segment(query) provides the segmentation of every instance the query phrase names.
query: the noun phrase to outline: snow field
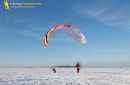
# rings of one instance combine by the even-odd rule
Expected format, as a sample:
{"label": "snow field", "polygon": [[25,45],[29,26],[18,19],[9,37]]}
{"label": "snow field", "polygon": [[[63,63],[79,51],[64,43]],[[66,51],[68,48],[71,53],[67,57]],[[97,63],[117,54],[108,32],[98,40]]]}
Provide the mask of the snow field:
{"label": "snow field", "polygon": [[0,68],[0,85],[130,85],[130,68],[83,68],[81,69],[79,74],[76,73],[76,68],[56,68],[57,73],[52,73],[50,69],[51,68]]}

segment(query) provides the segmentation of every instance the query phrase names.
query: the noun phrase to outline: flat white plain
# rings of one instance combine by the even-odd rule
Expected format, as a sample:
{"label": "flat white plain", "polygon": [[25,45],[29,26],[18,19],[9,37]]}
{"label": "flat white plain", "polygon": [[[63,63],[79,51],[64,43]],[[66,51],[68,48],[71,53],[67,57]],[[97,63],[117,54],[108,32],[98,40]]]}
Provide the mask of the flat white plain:
{"label": "flat white plain", "polygon": [[50,68],[0,68],[0,85],[130,85],[130,68],[83,68],[81,69],[79,74],[77,73],[76,72],[76,68],[56,68],[57,73],[53,73]]}

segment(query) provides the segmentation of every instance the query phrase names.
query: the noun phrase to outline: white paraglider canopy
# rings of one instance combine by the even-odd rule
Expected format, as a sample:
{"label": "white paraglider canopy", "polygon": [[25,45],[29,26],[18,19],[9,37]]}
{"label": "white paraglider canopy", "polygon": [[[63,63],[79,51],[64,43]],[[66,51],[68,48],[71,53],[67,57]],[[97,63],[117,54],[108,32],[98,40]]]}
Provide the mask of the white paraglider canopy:
{"label": "white paraglider canopy", "polygon": [[64,24],[60,24],[54,27],[48,31],[44,37],[43,42],[44,46],[47,46],[48,44],[48,40],[53,32],[56,30],[60,29],[65,31],[66,32],[71,36],[77,41],[82,44],[85,44],[86,42],[86,40],[84,36],[80,30],[75,26],[71,24],[65,23]]}

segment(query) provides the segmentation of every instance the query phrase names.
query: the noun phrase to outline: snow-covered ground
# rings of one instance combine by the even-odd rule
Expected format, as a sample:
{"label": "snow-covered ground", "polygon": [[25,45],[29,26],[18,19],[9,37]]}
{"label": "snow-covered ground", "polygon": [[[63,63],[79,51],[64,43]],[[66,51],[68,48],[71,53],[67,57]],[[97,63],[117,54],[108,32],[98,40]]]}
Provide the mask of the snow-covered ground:
{"label": "snow-covered ground", "polygon": [[130,68],[83,68],[81,69],[79,74],[76,73],[76,69],[74,68],[56,68],[57,72],[58,73],[52,73],[50,69],[51,68],[0,68],[0,85],[130,85]]}

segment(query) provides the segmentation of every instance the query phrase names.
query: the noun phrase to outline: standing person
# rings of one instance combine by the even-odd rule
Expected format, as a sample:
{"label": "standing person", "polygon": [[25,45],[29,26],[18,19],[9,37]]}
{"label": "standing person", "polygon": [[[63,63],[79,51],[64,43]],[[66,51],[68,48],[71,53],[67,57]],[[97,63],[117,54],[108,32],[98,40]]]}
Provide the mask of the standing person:
{"label": "standing person", "polygon": [[79,73],[80,67],[80,63],[79,65],[78,61],[75,67],[77,68],[77,73]]}

